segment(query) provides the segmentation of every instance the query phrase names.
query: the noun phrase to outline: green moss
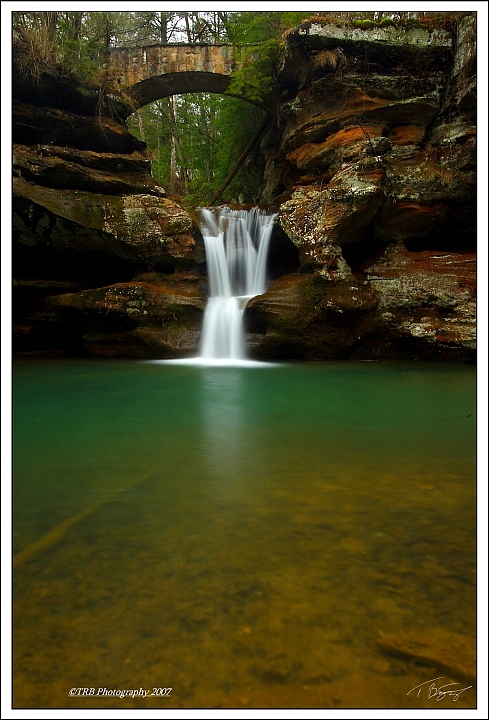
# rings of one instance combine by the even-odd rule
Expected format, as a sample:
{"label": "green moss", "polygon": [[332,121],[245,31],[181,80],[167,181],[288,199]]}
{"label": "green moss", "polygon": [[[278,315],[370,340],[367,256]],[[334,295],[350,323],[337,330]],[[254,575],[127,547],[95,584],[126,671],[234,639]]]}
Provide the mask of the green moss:
{"label": "green moss", "polygon": [[249,47],[241,47],[235,51],[235,58],[242,63],[242,67],[233,73],[228,91],[231,94],[244,97],[253,102],[259,102],[271,92],[273,87],[273,70],[278,60],[279,44],[278,39],[273,38]]}
{"label": "green moss", "polygon": [[179,312],[176,309],[172,314],[161,319],[162,326],[168,330],[173,332],[182,333],[194,329],[196,324],[194,318],[187,314]]}
{"label": "green moss", "polygon": [[273,328],[274,332],[285,337],[290,337],[295,338],[299,329],[297,321],[290,318],[280,317],[273,320]]}
{"label": "green moss", "polygon": [[368,29],[375,28],[377,24],[373,21],[368,19],[362,19],[360,20],[355,20],[352,22],[352,26],[356,28],[363,29]]}
{"label": "green moss", "polygon": [[393,19],[391,18],[386,18],[388,17],[384,18],[380,21],[380,27],[390,27],[395,25],[395,23]]}
{"label": "green moss", "polygon": [[327,309],[328,297],[328,292],[330,288],[329,283],[317,275],[311,275],[302,283],[301,292],[301,304],[305,310],[305,308],[318,312],[322,312]]}

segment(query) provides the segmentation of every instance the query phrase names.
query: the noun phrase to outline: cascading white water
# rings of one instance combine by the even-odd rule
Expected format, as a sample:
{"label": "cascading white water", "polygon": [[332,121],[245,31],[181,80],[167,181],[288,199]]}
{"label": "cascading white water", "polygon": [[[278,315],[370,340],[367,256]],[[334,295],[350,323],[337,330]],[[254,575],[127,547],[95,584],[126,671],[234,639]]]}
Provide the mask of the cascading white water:
{"label": "cascading white water", "polygon": [[245,358],[245,347],[242,324],[243,311],[249,299],[264,292],[267,288],[266,265],[269,245],[275,214],[267,214],[263,209],[235,210],[225,207],[214,210],[200,209],[201,229],[205,244],[210,292],[204,316],[199,357],[209,360],[239,360]]}

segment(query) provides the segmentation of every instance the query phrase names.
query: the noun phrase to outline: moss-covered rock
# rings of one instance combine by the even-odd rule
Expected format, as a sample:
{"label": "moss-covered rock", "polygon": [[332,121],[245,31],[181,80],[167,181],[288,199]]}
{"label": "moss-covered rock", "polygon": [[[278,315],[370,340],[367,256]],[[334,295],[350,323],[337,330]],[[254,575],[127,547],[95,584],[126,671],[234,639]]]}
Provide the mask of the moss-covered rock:
{"label": "moss-covered rock", "polygon": [[334,280],[345,280],[352,274],[342,255],[340,247],[349,243],[356,242],[365,230],[374,220],[384,200],[384,193],[381,186],[384,171],[374,165],[372,169],[360,164],[356,166],[349,166],[336,174],[326,189],[321,191],[310,189],[297,190],[290,200],[281,205],[279,215],[280,224],[299,250],[303,269],[308,268]]}
{"label": "moss-covered rock", "polygon": [[367,269],[363,280],[351,277],[346,281],[328,282],[319,275],[294,274],[282,277],[273,282],[266,293],[251,300],[248,304],[245,316],[249,343],[256,358],[322,359],[357,359],[402,358],[434,360],[474,361],[475,354],[475,255],[469,253],[409,252],[400,244],[389,250],[374,264]]}
{"label": "moss-covered rock", "polygon": [[247,304],[246,320],[251,348],[255,357],[270,358],[282,357],[301,360],[347,358],[354,347],[368,331],[377,299],[365,284],[353,280],[332,283],[319,276],[294,274],[282,277],[272,283],[266,293],[255,298]]}
{"label": "moss-covered rock", "polygon": [[475,255],[471,253],[429,252],[408,252],[403,245],[397,245],[386,253],[381,260],[367,269],[367,279],[378,295],[380,316],[391,337],[421,339],[428,344],[427,354],[437,346],[440,353],[458,348],[461,355],[465,350],[465,358],[474,357],[476,336],[475,313]]}
{"label": "moss-covered rock", "polygon": [[69,326],[71,335],[76,337],[76,343],[86,354],[97,356],[156,357],[177,357],[183,354],[196,354],[205,302],[201,289],[201,281],[196,277],[174,275],[169,282],[150,275],[146,279],[73,293],[58,294],[45,299],[45,308],[54,316],[60,327]]}
{"label": "moss-covered rock", "polygon": [[184,209],[171,200],[150,195],[129,195],[115,196],[76,190],[66,190],[61,193],[57,190],[29,183],[17,176],[14,180],[14,240],[17,245],[34,248],[48,255],[62,254],[73,259],[80,251],[92,256],[102,254],[121,261],[129,261],[132,265],[153,262],[161,264],[188,265],[202,260],[202,249],[198,248],[192,234],[193,226],[191,218]]}
{"label": "moss-covered rock", "polygon": [[[376,25],[367,20],[354,24],[335,24],[323,21],[318,17],[302,23],[287,33],[286,40],[282,48],[278,69],[279,80],[288,87],[306,87],[317,73],[317,68],[323,66],[325,73],[345,74],[353,68],[366,67],[377,69],[381,68],[389,74],[397,67],[402,66],[405,75],[418,76],[435,71],[446,72],[449,66],[453,45],[451,34],[442,29],[414,27],[407,28],[394,24]],[[329,62],[318,63],[315,59],[319,53],[330,53]]]}
{"label": "moss-covered rock", "polygon": [[[244,314],[252,354],[259,358],[473,360],[475,355],[475,283],[476,177],[475,14],[470,12],[460,23],[455,41],[442,29],[383,23],[379,26],[331,24],[315,18],[286,33],[278,69],[278,119],[261,142],[267,152],[263,200],[277,206],[279,229],[271,239],[270,290],[250,302]],[[111,112],[109,97],[101,119],[92,111],[94,94],[71,86],[58,101],[50,86],[44,97],[14,92],[14,202],[15,348],[21,352],[61,352],[102,356],[173,357],[196,354],[205,298],[203,241],[190,214],[171,199],[153,181],[145,148]]]}

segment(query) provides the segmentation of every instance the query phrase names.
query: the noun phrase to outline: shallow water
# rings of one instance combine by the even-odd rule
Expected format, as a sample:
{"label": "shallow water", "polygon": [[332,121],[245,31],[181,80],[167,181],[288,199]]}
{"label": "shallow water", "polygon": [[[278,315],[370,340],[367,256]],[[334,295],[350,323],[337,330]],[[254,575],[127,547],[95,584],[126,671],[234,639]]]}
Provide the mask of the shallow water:
{"label": "shallow water", "polygon": [[[21,361],[14,366],[14,550],[17,556],[14,589],[14,708],[223,707],[453,707],[452,697],[441,701],[406,693],[417,684],[444,674],[435,667],[390,655],[376,645],[380,633],[454,632],[470,639],[475,637],[475,373],[474,367],[383,364],[289,364],[259,367],[206,367],[123,361]],[[171,688],[170,697],[123,698],[97,695],[98,690]],[[457,698],[457,708],[476,706],[473,687]],[[68,697],[70,688],[96,688],[94,697]]]}

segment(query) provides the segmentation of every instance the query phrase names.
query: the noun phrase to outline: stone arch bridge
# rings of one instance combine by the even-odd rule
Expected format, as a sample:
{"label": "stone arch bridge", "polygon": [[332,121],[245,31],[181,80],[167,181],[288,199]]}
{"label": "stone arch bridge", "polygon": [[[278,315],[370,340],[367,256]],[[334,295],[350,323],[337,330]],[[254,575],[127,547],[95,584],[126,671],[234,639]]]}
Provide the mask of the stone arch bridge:
{"label": "stone arch bridge", "polygon": [[[240,47],[227,44],[214,45],[200,44],[191,45],[174,44],[172,45],[156,45],[134,48],[117,48],[111,51],[109,58],[109,67],[117,78],[121,88],[132,100],[133,111],[156,100],[173,95],[200,92],[206,92],[230,95],[250,102],[247,98],[228,92],[233,73],[243,66],[242,51]],[[252,103],[270,112],[273,112],[273,100],[267,99],[262,102]]]}

